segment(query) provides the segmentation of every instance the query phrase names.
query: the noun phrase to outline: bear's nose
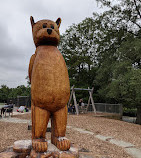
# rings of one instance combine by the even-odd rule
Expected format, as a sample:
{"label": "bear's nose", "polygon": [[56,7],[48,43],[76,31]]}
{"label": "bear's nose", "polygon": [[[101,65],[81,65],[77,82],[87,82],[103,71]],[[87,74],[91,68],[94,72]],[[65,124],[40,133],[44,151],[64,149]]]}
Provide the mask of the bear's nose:
{"label": "bear's nose", "polygon": [[52,29],[47,29],[48,34],[50,35],[52,33]]}

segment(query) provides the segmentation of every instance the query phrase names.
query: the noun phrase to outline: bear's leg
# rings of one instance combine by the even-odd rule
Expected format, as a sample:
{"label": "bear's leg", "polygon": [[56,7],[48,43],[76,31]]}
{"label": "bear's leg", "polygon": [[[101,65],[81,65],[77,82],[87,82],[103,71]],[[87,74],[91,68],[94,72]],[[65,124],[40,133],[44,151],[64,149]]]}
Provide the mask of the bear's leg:
{"label": "bear's leg", "polygon": [[65,107],[61,109],[54,113],[53,112],[51,123],[51,142],[55,145],[56,145],[58,149],[63,150],[61,151],[69,150],[70,146],[70,140],[69,140],[66,138],[65,137],[66,130],[67,120],[67,106],[65,106]]}
{"label": "bear's leg", "polygon": [[45,138],[47,126],[49,120],[50,114],[51,113],[45,110],[35,106],[32,103],[32,145],[33,149],[37,152],[45,152],[47,149],[47,142]]}

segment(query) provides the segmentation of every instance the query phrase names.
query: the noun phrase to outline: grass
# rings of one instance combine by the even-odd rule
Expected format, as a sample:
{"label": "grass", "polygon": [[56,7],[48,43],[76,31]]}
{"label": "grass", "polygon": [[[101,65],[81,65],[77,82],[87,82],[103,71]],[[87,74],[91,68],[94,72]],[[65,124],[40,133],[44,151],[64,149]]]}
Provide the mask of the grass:
{"label": "grass", "polygon": [[0,108],[4,107],[2,106],[6,104],[4,103],[0,103]]}
{"label": "grass", "polygon": [[5,105],[5,103],[0,103],[0,105]]}

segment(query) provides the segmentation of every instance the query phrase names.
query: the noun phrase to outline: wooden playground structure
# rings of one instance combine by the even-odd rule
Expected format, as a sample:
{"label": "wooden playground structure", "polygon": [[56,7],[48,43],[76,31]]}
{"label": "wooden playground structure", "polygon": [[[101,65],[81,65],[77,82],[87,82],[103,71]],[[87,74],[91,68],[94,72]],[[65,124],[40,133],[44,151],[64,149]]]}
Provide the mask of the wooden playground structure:
{"label": "wooden playground structure", "polygon": [[88,103],[86,107],[86,112],[87,112],[91,102],[92,106],[92,108],[94,113],[96,113],[96,110],[93,98],[93,96],[94,86],[91,90],[88,86],[88,89],[82,88],[76,88],[73,86],[72,85],[70,97],[68,104],[68,108],[70,106],[72,99],[73,99],[76,112],[76,113],[78,116],[80,112],[78,106],[76,97],[75,92],[78,91],[88,91],[89,95]]}

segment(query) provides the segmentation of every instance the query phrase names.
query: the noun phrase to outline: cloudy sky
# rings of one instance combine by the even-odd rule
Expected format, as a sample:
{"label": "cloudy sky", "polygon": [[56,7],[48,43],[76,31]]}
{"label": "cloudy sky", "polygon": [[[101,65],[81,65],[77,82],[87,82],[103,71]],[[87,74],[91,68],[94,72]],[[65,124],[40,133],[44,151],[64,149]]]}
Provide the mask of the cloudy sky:
{"label": "cloudy sky", "polygon": [[31,14],[34,18],[35,22],[42,19],[50,19],[54,21],[59,17],[61,17],[62,21],[60,28],[60,34],[64,33],[67,28],[74,23],[78,23],[87,17],[91,17],[93,12],[100,12],[102,11],[95,1],[96,0],[51,0],[2,0],[0,6],[0,33],[1,37],[0,40],[0,85],[5,84],[10,87],[16,87],[19,85],[26,85],[26,79],[25,79],[28,74],[28,66],[31,55],[35,52],[35,47],[32,38],[32,33],[31,29],[30,20],[29,21]]}

